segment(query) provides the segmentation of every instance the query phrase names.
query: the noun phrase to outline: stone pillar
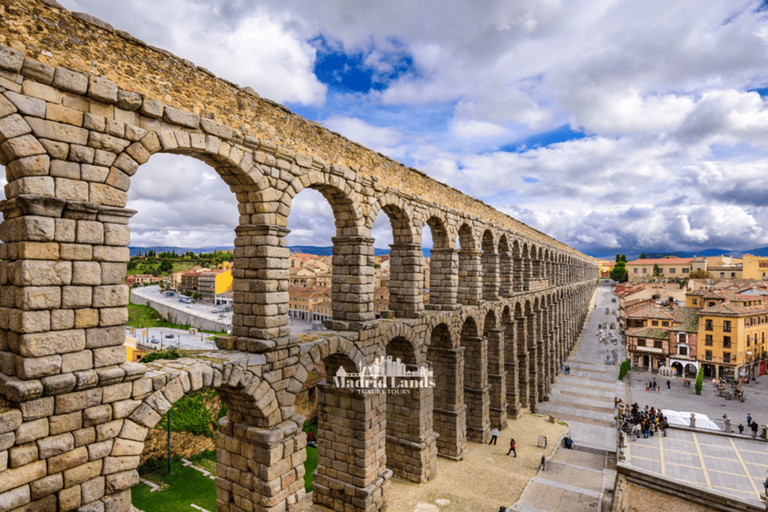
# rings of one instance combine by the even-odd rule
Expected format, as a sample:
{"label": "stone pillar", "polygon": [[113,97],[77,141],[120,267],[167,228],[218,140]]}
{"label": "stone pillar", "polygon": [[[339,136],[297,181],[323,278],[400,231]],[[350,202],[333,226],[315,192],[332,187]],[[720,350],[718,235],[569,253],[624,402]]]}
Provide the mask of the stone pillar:
{"label": "stone pillar", "polygon": [[438,455],[458,461],[462,456],[466,448],[466,415],[467,407],[464,402],[464,347],[452,348],[429,347],[428,360],[432,363],[436,384],[434,392],[434,431],[438,436],[437,443]]}
{"label": "stone pillar", "polygon": [[530,392],[529,357],[527,343],[527,334],[526,317],[522,317],[515,319],[516,329],[516,340],[517,350],[519,394],[519,400],[522,407],[530,407]]}
{"label": "stone pillar", "polygon": [[234,297],[232,334],[237,337],[234,347],[219,347],[251,352],[264,352],[277,346],[287,344],[290,332],[288,312],[289,308],[288,286],[289,282],[289,251],[285,237],[290,231],[285,228],[263,224],[259,225],[245,224],[237,227],[234,252],[233,287]]}
{"label": "stone pillar", "polygon": [[532,413],[536,413],[540,395],[539,390],[539,380],[541,377],[539,370],[540,364],[539,335],[536,314],[526,315],[526,323],[528,328],[527,339],[528,360],[529,384],[529,390],[528,405]]}
{"label": "stone pillar", "polygon": [[242,423],[235,423],[224,417],[220,422],[220,431],[217,437],[217,510],[243,511],[256,510],[267,512],[279,512],[290,508],[302,500],[305,494],[304,482],[306,451],[306,434],[302,431],[303,417],[297,417],[271,428],[261,428]]}
{"label": "stone pillar", "polygon": [[499,254],[499,270],[500,278],[499,295],[504,298],[511,297],[514,291],[513,289],[514,279],[514,260],[512,259],[512,255],[510,251],[504,251]]}
{"label": "stone pillar", "polygon": [[495,427],[503,430],[507,425],[507,394],[505,360],[505,354],[504,331],[501,329],[489,329],[488,334],[488,379],[490,386],[490,402],[489,407],[491,427]]}
{"label": "stone pillar", "polygon": [[407,243],[391,244],[390,262],[389,309],[397,318],[417,318],[424,315],[423,292],[424,287],[423,278],[423,252],[420,244]]}
{"label": "stone pillar", "polygon": [[457,303],[458,273],[458,255],[454,248],[433,248],[430,257],[430,282],[427,284],[429,288],[429,303],[426,309],[441,310],[451,310],[460,307]]}
{"label": "stone pillar", "polygon": [[470,337],[462,339],[462,344],[466,347],[467,352],[464,364],[464,400],[467,406],[467,438],[472,441],[479,442],[486,442],[490,439],[489,392],[487,364],[487,341],[485,337]]}
{"label": "stone pillar", "polygon": [[459,260],[459,269],[458,290],[457,299],[460,304],[469,305],[478,305],[482,300],[482,271],[480,257],[480,251],[470,250],[462,250],[458,252]]}
{"label": "stone pillar", "polygon": [[523,258],[522,263],[521,280],[523,288],[522,291],[531,291],[531,283],[533,279],[533,269],[532,262],[530,258]]}
{"label": "stone pillar", "polygon": [[434,389],[431,387],[404,389],[404,393],[392,393],[387,395],[387,420],[386,451],[387,467],[392,470],[395,476],[417,483],[424,483],[435,477],[437,472],[437,437],[433,430]]}
{"label": "stone pillar", "polygon": [[483,299],[487,301],[497,301],[499,298],[499,285],[500,281],[499,274],[499,254],[488,251],[482,251],[481,257],[482,265],[482,271]]}
{"label": "stone pillar", "polygon": [[373,297],[374,260],[373,245],[374,239],[370,237],[359,236],[333,237],[333,249],[332,302],[333,320],[325,322],[327,328],[335,330],[359,330],[374,320]]}
{"label": "stone pillar", "polygon": [[386,506],[386,493],[392,472],[386,468],[386,394],[364,394],[354,390],[337,388],[330,385],[320,385],[318,396],[318,464],[313,485],[313,502],[332,509],[354,512],[377,512]]}

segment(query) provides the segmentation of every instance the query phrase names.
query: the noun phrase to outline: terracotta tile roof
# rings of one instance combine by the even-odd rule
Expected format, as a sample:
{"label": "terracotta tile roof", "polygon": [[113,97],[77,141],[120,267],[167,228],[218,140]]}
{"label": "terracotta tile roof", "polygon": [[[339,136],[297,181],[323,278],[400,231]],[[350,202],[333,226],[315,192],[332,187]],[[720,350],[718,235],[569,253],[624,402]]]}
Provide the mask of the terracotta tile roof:
{"label": "terracotta tile roof", "polygon": [[675,310],[675,323],[680,325],[674,326],[669,330],[679,332],[697,332],[699,319],[698,310],[695,308],[682,307]]}
{"label": "terracotta tile roof", "polygon": [[668,331],[662,329],[648,328],[638,328],[634,329],[630,329],[626,331],[626,335],[629,337],[647,338],[660,339],[669,339],[670,335]]}

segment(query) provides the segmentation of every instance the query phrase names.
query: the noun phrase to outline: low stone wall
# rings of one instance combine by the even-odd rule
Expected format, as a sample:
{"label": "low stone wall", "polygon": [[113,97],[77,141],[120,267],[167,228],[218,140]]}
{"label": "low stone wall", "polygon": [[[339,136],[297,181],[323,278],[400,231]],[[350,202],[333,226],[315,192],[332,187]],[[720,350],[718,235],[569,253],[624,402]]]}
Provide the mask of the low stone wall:
{"label": "low stone wall", "polygon": [[165,303],[154,300],[144,295],[140,289],[133,289],[131,292],[131,300],[134,304],[147,305],[155,309],[160,313],[162,317],[171,322],[180,325],[188,325],[191,327],[210,331],[223,332],[227,331],[228,321],[224,323],[203,318],[196,315],[184,307],[179,307],[171,306]]}
{"label": "low stone wall", "polygon": [[756,500],[739,499],[734,496],[703,487],[672,480],[666,477],[631,466],[625,463],[619,462],[617,466],[618,475],[624,475],[629,482],[651,489],[666,493],[701,504],[714,509],[730,512],[736,510],[754,512],[762,512],[766,511],[766,505]]}

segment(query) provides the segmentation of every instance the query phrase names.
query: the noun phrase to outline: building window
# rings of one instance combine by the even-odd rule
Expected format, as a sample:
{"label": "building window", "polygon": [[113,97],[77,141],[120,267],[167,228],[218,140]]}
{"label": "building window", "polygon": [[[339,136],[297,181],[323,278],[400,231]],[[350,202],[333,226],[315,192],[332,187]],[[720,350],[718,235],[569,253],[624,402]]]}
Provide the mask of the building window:
{"label": "building window", "polygon": [[675,274],[676,272],[676,268],[670,268],[669,271],[670,274]]}
{"label": "building window", "polygon": [[659,324],[657,320],[654,320],[651,322],[652,326],[658,326]]}
{"label": "building window", "polygon": [[678,355],[688,356],[688,347],[684,346],[678,346]]}
{"label": "building window", "polygon": [[694,305],[698,305],[698,299],[694,298],[693,300],[692,298],[692,304]]}
{"label": "building window", "polygon": [[706,321],[705,319],[705,330],[710,331],[714,330],[713,329],[713,322],[711,319],[707,319]]}
{"label": "building window", "polygon": [[648,270],[647,268],[643,268],[642,271],[643,274],[647,274]]}
{"label": "building window", "polygon": [[724,321],[723,322],[723,331],[726,332],[731,332],[731,321],[726,321],[728,320]]}
{"label": "building window", "polygon": [[713,346],[713,337],[711,334],[707,334],[706,336],[705,334],[705,345],[708,346]]}
{"label": "building window", "polygon": [[723,347],[726,348],[731,348],[731,338],[728,336],[724,336],[723,341]]}
{"label": "building window", "polygon": [[634,268],[633,271],[633,273],[636,273],[634,274],[638,273],[638,269],[636,268]]}
{"label": "building window", "polygon": [[731,273],[731,278],[735,278],[736,277],[736,273],[734,272]]}
{"label": "building window", "polygon": [[710,301],[707,306],[708,307],[714,307],[716,303],[714,301]]}
{"label": "building window", "polygon": [[659,340],[655,340],[657,341],[654,341],[654,348],[659,349],[663,349],[663,341]]}
{"label": "building window", "polygon": [[725,277],[725,273],[723,272],[721,272],[720,275],[721,278],[724,278]]}
{"label": "building window", "polygon": [[708,350],[706,351],[705,352],[705,360],[710,361],[712,361],[712,351]]}
{"label": "building window", "polygon": [[731,355],[729,352],[725,352],[724,354],[723,352],[723,362],[726,363],[730,363],[731,361]]}
{"label": "building window", "polygon": [[667,327],[669,326],[669,322],[667,321],[662,321],[662,325],[663,327]]}
{"label": "building window", "polygon": [[689,273],[689,270],[691,269],[687,268],[683,268],[682,271],[682,273]]}

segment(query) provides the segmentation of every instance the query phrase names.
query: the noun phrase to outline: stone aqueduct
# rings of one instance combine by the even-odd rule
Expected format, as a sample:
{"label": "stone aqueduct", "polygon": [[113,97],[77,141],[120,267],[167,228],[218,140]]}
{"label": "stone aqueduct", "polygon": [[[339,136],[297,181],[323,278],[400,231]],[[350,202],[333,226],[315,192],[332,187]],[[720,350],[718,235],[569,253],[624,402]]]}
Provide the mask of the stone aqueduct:
{"label": "stone aqueduct", "polygon": [[[0,510],[31,511],[123,512],[130,509],[130,488],[138,482],[137,468],[146,433],[186,391],[213,386],[230,409],[218,437],[218,510],[223,512],[292,511],[304,496],[305,436],[293,405],[309,371],[321,360],[331,375],[342,365],[350,371],[386,353],[413,365],[431,364],[437,388],[416,389],[406,395],[363,394],[325,384],[319,394],[320,445],[313,500],[336,510],[375,511],[385,505],[388,480],[392,474],[420,483],[435,476],[437,455],[459,460],[468,441],[486,441],[493,426],[502,428],[525,408],[535,411],[575,341],[597,283],[595,261],[463,194],[290,113],[287,109],[81,13],[70,13],[52,1],[0,2],[0,159],[8,179],[0,232],[0,393],[8,402],[0,407]],[[217,339],[218,350],[211,357],[145,365],[125,362],[124,338],[129,290],[124,286],[129,238],[127,193],[132,177],[155,152],[188,155],[210,164],[234,192],[241,217],[235,235],[235,304],[232,335]],[[294,196],[308,187],[321,191],[335,214],[331,330],[308,340],[289,335],[287,224]],[[382,209],[392,223],[390,303],[393,319],[374,319],[371,223]],[[434,241],[430,283],[422,283],[421,231],[428,224]],[[423,304],[422,288],[430,288],[429,304]]]}

